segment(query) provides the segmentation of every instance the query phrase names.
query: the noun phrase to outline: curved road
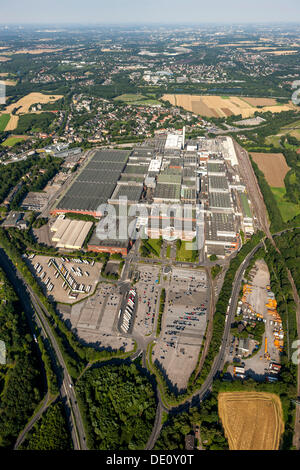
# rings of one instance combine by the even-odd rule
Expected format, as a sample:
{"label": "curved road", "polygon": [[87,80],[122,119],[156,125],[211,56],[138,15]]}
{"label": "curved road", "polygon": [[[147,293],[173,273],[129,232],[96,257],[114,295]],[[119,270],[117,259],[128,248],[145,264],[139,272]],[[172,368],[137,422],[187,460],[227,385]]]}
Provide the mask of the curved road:
{"label": "curved road", "polygon": [[32,428],[34,425],[40,418],[46,410],[51,403],[49,403],[49,393],[48,391],[44,399],[41,407],[38,411],[27,424],[23,430],[19,435],[15,444],[14,449],[16,451],[23,442],[24,441],[27,434]]}
{"label": "curved road", "polygon": [[[184,402],[181,406],[189,406],[196,397],[200,401],[202,401],[212,386],[213,381],[216,375],[223,369],[225,352],[230,335],[231,323],[234,317],[238,300],[242,278],[245,270],[254,254],[264,245],[262,240],[246,257],[238,269],[235,276],[232,292],[231,300],[228,313],[228,317],[225,325],[222,343],[220,350],[205,381],[200,390],[196,392],[188,399]],[[157,413],[153,430],[146,448],[152,450],[158,437],[161,429],[161,419],[163,410],[169,411],[163,404],[159,393],[158,395],[159,399],[159,410]],[[168,408],[171,409],[179,406]]]}
{"label": "curved road", "polygon": [[[58,362],[63,373],[63,378],[60,390],[61,397],[66,407],[69,418],[70,428],[75,451],[76,450],[87,450],[86,438],[80,411],[78,406],[72,381],[67,369],[65,362],[58,345],[56,339],[48,322],[46,310],[37,296],[26,282],[19,270],[14,266],[2,248],[0,248],[0,263],[14,287],[19,297],[30,323],[34,320],[37,325],[44,333],[47,336],[54,351]],[[35,312],[32,312],[31,305],[33,306]]]}

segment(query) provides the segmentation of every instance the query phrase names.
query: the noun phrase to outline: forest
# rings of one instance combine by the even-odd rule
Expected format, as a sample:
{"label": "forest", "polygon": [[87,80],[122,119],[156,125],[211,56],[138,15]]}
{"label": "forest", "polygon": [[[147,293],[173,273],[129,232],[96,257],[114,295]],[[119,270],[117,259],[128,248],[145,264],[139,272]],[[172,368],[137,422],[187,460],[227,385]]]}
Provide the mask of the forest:
{"label": "forest", "polygon": [[76,390],[81,408],[85,416],[89,439],[89,448],[100,450],[136,450],[144,448],[151,433],[156,411],[155,393],[149,381],[140,371],[135,364],[113,364],[107,364],[100,367],[88,370],[79,380],[76,385]]}
{"label": "forest", "polygon": [[[17,208],[20,203],[29,191],[38,191],[44,188],[50,179],[56,174],[60,167],[61,163],[60,159],[49,156],[42,158],[36,156],[32,156],[22,161],[5,165],[0,165],[0,203],[2,203],[16,184],[20,182],[23,177],[25,178],[24,184],[22,186],[16,194],[12,202],[13,208]],[[30,177],[26,180],[25,175],[30,173]],[[46,170],[41,172],[40,170]]]}
{"label": "forest", "polygon": [[185,436],[189,434],[194,434],[196,426],[200,426],[200,432],[201,442],[196,442],[196,446],[200,444],[203,449],[208,450],[228,450],[228,445],[218,413],[218,403],[217,394],[213,393],[206,399],[202,402],[199,408],[190,408],[189,411],[174,415],[169,417],[163,426],[160,434],[155,446],[155,450],[185,450]]}
{"label": "forest", "polygon": [[26,319],[14,290],[6,278],[3,271],[0,269],[0,322],[1,340],[5,342],[7,354],[5,365],[0,365],[0,447],[9,448],[13,446],[21,430],[24,428],[42,397],[44,389],[43,378],[41,372],[41,363],[38,362],[37,354],[32,337],[30,333]]}
{"label": "forest", "polygon": [[26,450],[49,451],[53,450],[62,451],[71,450],[73,448],[64,408],[61,402],[59,400],[58,402],[51,404],[38,422],[34,426],[32,430],[27,435],[25,440],[19,448],[19,450]]}

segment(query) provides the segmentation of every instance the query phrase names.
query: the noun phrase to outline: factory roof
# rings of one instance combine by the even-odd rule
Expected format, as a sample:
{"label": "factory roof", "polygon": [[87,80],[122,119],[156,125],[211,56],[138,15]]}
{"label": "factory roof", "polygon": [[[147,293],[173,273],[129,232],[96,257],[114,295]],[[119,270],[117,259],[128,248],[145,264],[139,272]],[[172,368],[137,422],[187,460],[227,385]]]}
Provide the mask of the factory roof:
{"label": "factory roof", "polygon": [[138,202],[140,199],[142,192],[143,188],[143,184],[139,184],[135,183],[137,184],[119,184],[117,185],[113,194],[110,201],[117,200],[121,197],[126,197],[128,201],[134,202]]}
{"label": "factory roof", "polygon": [[214,189],[226,191],[230,188],[229,187],[228,182],[226,177],[222,176],[209,176],[209,187],[212,192]]}
{"label": "factory roof", "polygon": [[125,166],[129,153],[128,151],[112,150],[102,150],[96,152],[89,160],[77,177],[57,204],[56,209],[82,211],[96,211],[99,205],[105,202],[112,194],[118,180]]}
{"label": "factory roof", "polygon": [[177,185],[180,185],[181,181],[181,174],[166,174],[165,172],[163,173],[162,173],[158,176],[157,181],[159,183],[165,183]]}
{"label": "factory roof", "polygon": [[175,184],[158,183],[156,186],[154,195],[154,199],[171,200],[180,200],[180,186],[181,185]]}
{"label": "factory roof", "polygon": [[209,204],[210,208],[219,208],[230,209],[231,207],[231,202],[230,195],[226,193],[220,193],[210,192],[209,197]]}

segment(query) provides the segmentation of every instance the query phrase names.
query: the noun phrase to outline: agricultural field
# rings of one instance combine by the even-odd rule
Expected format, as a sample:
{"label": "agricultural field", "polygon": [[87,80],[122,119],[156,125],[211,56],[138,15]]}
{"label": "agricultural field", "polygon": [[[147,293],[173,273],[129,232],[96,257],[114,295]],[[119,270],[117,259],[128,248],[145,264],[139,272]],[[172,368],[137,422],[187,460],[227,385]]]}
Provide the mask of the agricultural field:
{"label": "agricultural field", "polygon": [[[18,126],[19,119],[19,115],[30,113],[29,112],[30,107],[35,104],[41,104],[52,103],[64,97],[61,95],[46,95],[39,93],[34,92],[27,95],[19,100],[15,103],[13,103],[6,107],[5,111],[1,116],[10,114],[10,119],[7,124],[4,130],[7,131],[11,131],[15,130]],[[15,114],[12,113],[14,109],[17,109]]]}
{"label": "agricultural field", "polygon": [[23,49],[13,52],[13,55],[20,54],[32,54],[30,55],[39,54],[37,55],[47,53],[59,52],[65,49],[61,48],[54,48],[56,49],[48,48],[41,48],[39,49]]}
{"label": "agricultural field", "polygon": [[41,104],[52,103],[64,97],[61,95],[47,95],[40,93],[32,92],[27,95],[11,105],[7,106],[6,112],[11,114],[14,109],[18,108],[16,112],[17,115],[29,113],[30,107],[35,104]]}
{"label": "agricultural field", "polygon": [[7,86],[15,86],[17,83],[17,81],[15,80],[2,80],[3,83]]}
{"label": "agricultural field", "polygon": [[242,99],[247,102],[250,105],[256,107],[275,106],[277,105],[277,103],[276,99],[272,98],[249,98],[247,97]]}
{"label": "agricultural field", "polygon": [[10,119],[6,126],[5,131],[12,131],[16,129],[18,125],[19,120],[19,116],[15,115],[10,115]]}
{"label": "agricultural field", "polygon": [[4,146],[12,147],[18,143],[21,142],[26,139],[24,136],[12,136],[8,137],[1,145]]}
{"label": "agricultural field", "polygon": [[218,405],[219,415],[221,419],[229,445],[230,450],[279,450],[281,436],[284,430],[284,423],[281,402],[278,396],[274,394],[261,392],[225,392],[218,395]]}
{"label": "agricultural field", "polygon": [[259,98],[242,98],[231,96],[226,97],[220,96],[214,96],[179,94],[165,94],[161,100],[168,101],[173,105],[182,107],[187,110],[205,117],[226,117],[234,115],[242,115],[243,118],[248,118],[254,115],[255,112],[265,112],[269,111],[275,113],[292,110],[296,108],[293,104],[278,105],[275,99]]}
{"label": "agricultural field", "polygon": [[0,132],[3,132],[5,129],[10,119],[10,115],[8,114],[2,114],[0,117]]}
{"label": "agricultural field", "polygon": [[285,198],[286,194],[286,189],[281,187],[277,188],[275,187],[271,187],[272,192],[275,197],[277,205],[279,209],[284,222],[286,222],[292,219],[296,216],[300,214],[300,205],[286,200]]}
{"label": "agricultural field", "polygon": [[256,164],[257,164],[260,170],[264,173],[266,180],[271,187],[280,188],[285,188],[284,179],[286,175],[290,169],[286,162],[284,155],[280,153],[251,153],[251,156]]}
{"label": "agricultural field", "polygon": [[[275,135],[268,136],[265,140],[266,144],[272,144],[276,147],[280,148],[280,141],[282,136],[288,136],[294,137],[299,140],[300,140],[300,121],[297,121],[292,124],[287,125],[281,128],[279,132]],[[285,146],[289,149],[289,146],[286,142]]]}
{"label": "agricultural field", "polygon": [[123,94],[113,99],[116,101],[122,101],[128,104],[130,104],[140,106],[148,106],[161,105],[163,104],[159,101],[152,98],[149,98],[143,95],[139,94]]}

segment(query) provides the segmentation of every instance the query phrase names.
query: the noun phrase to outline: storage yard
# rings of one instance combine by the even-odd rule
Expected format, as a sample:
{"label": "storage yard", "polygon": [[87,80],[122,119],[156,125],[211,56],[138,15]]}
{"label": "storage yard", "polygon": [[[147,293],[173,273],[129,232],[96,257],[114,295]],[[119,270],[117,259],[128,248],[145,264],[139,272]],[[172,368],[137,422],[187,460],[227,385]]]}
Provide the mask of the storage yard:
{"label": "storage yard", "polygon": [[[242,378],[248,376],[260,381],[265,380],[272,382],[276,382],[281,369],[280,362],[280,354],[283,348],[284,342],[284,335],[282,327],[282,321],[276,309],[277,303],[274,295],[270,289],[270,276],[267,266],[263,260],[258,260],[250,273],[252,280],[243,286],[243,296],[238,305],[237,311],[238,327],[241,333],[245,327],[249,331],[260,323],[264,323],[264,331],[262,338],[261,345],[251,337],[250,332],[248,338],[244,339],[233,338],[230,346],[228,359],[231,363],[235,356],[243,362],[242,368],[238,364],[233,369],[233,376]],[[227,370],[232,372],[232,366]],[[252,356],[248,360],[247,356]]]}
{"label": "storage yard", "polygon": [[70,322],[72,329],[76,329],[77,336],[88,344],[96,346],[98,348],[124,349],[124,351],[129,351],[133,349],[134,343],[132,339],[122,336],[117,329],[118,325],[119,313],[123,297],[120,293],[117,287],[112,284],[103,282],[98,287],[94,295],[90,296],[85,300],[69,307],[60,304],[59,308],[65,321]]}
{"label": "storage yard", "polygon": [[25,258],[31,271],[48,297],[56,302],[71,303],[84,298],[94,292],[96,286],[99,280],[102,264],[97,262],[70,258],[55,258],[47,256],[36,255],[36,256],[31,255]]}
{"label": "storage yard", "polygon": [[269,393],[249,392],[225,392],[218,395],[218,409],[229,445],[230,450],[279,450],[281,436],[284,431],[284,425],[281,401],[277,395]]}
{"label": "storage yard", "polygon": [[209,305],[208,298],[207,280],[205,271],[199,270],[173,268],[170,278],[165,282],[166,296],[165,308],[162,319],[162,331],[153,350],[153,354],[152,359],[162,371],[164,371],[172,386],[180,390],[184,389],[187,385],[188,380],[196,365],[200,349],[206,329]]}

